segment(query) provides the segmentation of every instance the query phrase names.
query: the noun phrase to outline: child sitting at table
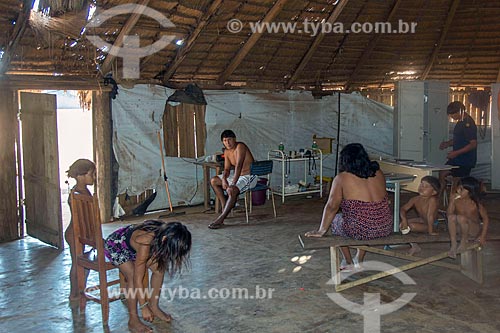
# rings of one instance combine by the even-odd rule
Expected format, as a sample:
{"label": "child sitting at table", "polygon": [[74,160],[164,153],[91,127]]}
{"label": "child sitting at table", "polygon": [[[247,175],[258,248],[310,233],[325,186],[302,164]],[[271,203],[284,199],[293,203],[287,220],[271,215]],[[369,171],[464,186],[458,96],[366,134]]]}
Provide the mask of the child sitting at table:
{"label": "child sitting at table", "polygon": [[[469,237],[476,238],[483,246],[486,241],[486,235],[489,223],[489,219],[485,207],[480,201],[482,192],[481,184],[475,177],[464,177],[458,184],[457,190],[455,194],[451,195],[450,203],[447,210],[448,218],[448,225],[451,243],[451,247],[448,254],[451,258],[456,258],[456,254],[465,250],[467,246]],[[457,250],[457,232],[461,237],[460,245]]]}
{"label": "child sitting at table", "polygon": [[[426,176],[422,178],[418,188],[419,195],[410,199],[400,210],[401,223],[400,228],[402,234],[406,234],[410,232],[428,233],[430,235],[438,235],[438,233],[434,231],[433,226],[437,218],[439,202],[440,184],[439,180],[435,177],[431,176]],[[408,254],[413,255],[421,250],[417,243],[410,243],[411,247]],[[419,217],[407,219],[407,214],[412,209],[414,209]]]}

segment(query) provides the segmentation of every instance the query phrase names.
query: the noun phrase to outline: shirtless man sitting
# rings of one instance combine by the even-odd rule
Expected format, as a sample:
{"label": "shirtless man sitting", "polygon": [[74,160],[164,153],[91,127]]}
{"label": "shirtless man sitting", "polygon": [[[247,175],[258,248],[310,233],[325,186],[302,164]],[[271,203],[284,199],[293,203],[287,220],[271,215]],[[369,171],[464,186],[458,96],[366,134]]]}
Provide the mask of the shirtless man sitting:
{"label": "shirtless man sitting", "polygon": [[[225,148],[224,154],[225,158],[224,163],[224,170],[223,174],[215,176],[211,179],[211,185],[223,208],[221,215],[215,221],[207,226],[211,229],[217,229],[223,226],[224,220],[235,205],[239,194],[248,190],[256,186],[258,177],[254,175],[250,175],[250,171],[251,165],[254,160],[253,156],[246,144],[242,142],[237,142],[235,133],[231,130],[224,130],[221,135],[221,140]],[[224,194],[224,189],[228,195],[227,203]]]}

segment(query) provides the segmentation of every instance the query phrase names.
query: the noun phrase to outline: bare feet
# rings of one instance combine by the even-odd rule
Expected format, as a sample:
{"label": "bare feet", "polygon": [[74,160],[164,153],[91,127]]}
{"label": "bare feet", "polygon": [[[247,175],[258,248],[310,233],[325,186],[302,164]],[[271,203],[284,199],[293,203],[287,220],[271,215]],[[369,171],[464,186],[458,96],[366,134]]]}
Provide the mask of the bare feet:
{"label": "bare feet", "polygon": [[218,229],[222,227],[223,227],[224,224],[222,223],[218,223],[214,222],[208,225],[209,230],[210,229]]}
{"label": "bare feet", "polygon": [[208,225],[208,228],[213,229],[218,229],[222,227],[223,225],[224,219],[220,218],[222,217],[220,215],[215,221]]}
{"label": "bare feet", "polygon": [[414,255],[422,251],[421,250],[421,249],[419,245],[415,243],[411,243],[411,247],[407,253],[409,254],[407,255]]}
{"label": "bare feet", "polygon": [[130,318],[130,319],[128,323],[128,327],[131,332],[138,333],[146,333],[153,332],[153,329],[150,327],[142,323],[138,318],[134,319]]}
{"label": "bare feet", "polygon": [[448,252],[448,256],[451,258],[456,259],[457,255],[457,252],[456,245],[454,246],[452,246]]}
{"label": "bare feet", "polygon": [[162,310],[157,306],[155,307],[151,307],[151,310],[156,318],[157,318],[168,323],[169,322],[171,322],[172,318],[171,316]]}
{"label": "bare feet", "polygon": [[326,232],[327,231],[316,230],[318,231],[314,230],[316,231],[310,231],[305,233],[305,237],[322,237]]}

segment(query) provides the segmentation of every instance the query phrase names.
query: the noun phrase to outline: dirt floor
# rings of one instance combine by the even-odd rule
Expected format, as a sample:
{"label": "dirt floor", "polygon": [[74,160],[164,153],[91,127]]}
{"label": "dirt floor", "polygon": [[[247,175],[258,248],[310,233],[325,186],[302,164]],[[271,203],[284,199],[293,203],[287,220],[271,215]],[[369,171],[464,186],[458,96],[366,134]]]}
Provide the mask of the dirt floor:
{"label": "dirt floor", "polygon": [[[174,219],[186,224],[194,236],[190,269],[173,278],[165,277],[164,290],[160,303],[174,318],[171,324],[156,322],[151,326],[158,332],[363,332],[364,324],[363,315],[346,310],[337,304],[327,295],[335,290],[328,283],[330,276],[329,250],[302,250],[297,235],[318,228],[325,199],[296,197],[287,200],[285,204],[278,203],[278,219],[273,218],[271,204],[255,207],[249,224],[245,224],[245,214],[241,209],[227,220],[227,226],[218,230],[208,230],[207,225],[216,215],[204,212],[202,206],[176,209],[187,213]],[[500,332],[500,322],[496,317],[500,312],[500,269],[498,263],[500,245],[499,241],[491,241],[483,249],[485,282],[480,286],[457,271],[428,265],[408,271],[409,277],[415,281],[415,285],[406,285],[394,277],[388,277],[344,291],[340,294],[346,299],[361,305],[369,301],[369,295],[379,295],[382,303],[391,303],[405,293],[417,293],[411,301],[396,311],[380,316],[380,332]],[[0,244],[0,332],[126,332],[128,318],[125,304],[120,301],[111,303],[109,329],[104,330],[101,323],[100,305],[89,302],[83,314],[68,303],[69,286],[68,276],[71,260],[68,250],[60,251],[28,237],[18,241]],[[491,232],[500,233],[500,195],[490,194],[485,199],[491,218]],[[108,234],[122,225],[139,222],[146,218],[155,218],[167,212],[161,212],[141,217],[103,225],[104,234]],[[443,244],[422,244],[423,255],[447,251],[449,245]],[[369,254],[366,260],[376,260],[395,265],[403,264],[403,260]],[[378,332],[376,318],[365,321],[367,332]],[[397,247],[396,251],[407,251],[408,247]],[[409,194],[403,194],[402,203],[408,199]]]}

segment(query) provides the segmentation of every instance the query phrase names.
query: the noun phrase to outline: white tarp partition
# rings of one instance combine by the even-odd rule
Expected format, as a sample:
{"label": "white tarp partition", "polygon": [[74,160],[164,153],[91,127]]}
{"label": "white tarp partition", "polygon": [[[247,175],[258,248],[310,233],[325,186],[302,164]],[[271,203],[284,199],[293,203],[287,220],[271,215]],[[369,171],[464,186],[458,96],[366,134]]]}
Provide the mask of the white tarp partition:
{"label": "white tarp partition", "polygon": [[[311,148],[313,133],[320,137],[337,137],[338,93],[333,96],[327,96],[317,100],[313,98],[310,92],[291,91],[281,92],[255,91],[206,91],[205,96],[208,102],[206,118],[207,131],[208,135],[206,149],[208,154],[221,150],[220,133],[225,129],[231,129],[237,134],[237,139],[247,143],[256,159],[265,159],[269,150],[277,149],[280,142],[284,143],[285,151]],[[392,149],[392,108],[365,98],[358,94],[341,94],[341,124],[340,143],[341,147],[349,142],[360,142],[374,155],[390,156]],[[293,184],[304,178],[303,164],[292,163],[288,180]],[[326,155],[323,164],[323,175],[333,176],[335,165],[335,151],[330,155]],[[275,162],[274,184],[278,183],[281,176],[280,164]]]}
{"label": "white tarp partition", "polygon": [[[309,92],[290,91],[282,92],[254,91],[204,91],[208,104],[206,110],[206,123],[207,129],[206,156],[221,150],[220,133],[225,129],[232,129],[236,134],[238,139],[245,142],[251,149],[256,159],[265,159],[269,150],[277,148],[280,142],[284,143],[286,151],[312,147],[312,135],[337,138],[338,94],[315,100]],[[156,133],[160,128],[166,98],[175,91],[163,87],[143,85],[136,85],[132,90],[120,87],[118,97],[112,104],[114,133],[113,146],[119,166],[118,193],[138,194],[149,188],[157,189],[158,196],[147,210],[159,209],[167,207],[163,178],[161,174],[161,161]],[[375,155],[390,156],[392,149],[392,108],[365,98],[358,94],[341,94],[341,125],[340,142],[341,146],[351,142],[359,142],[365,145],[370,153]],[[193,164],[194,160],[168,157],[165,162],[174,207],[181,202],[196,204],[203,202],[202,179],[202,169]],[[325,157],[323,175],[334,176],[335,152]],[[297,182],[303,172],[292,171],[293,176],[290,181]],[[279,171],[278,164],[274,170]]]}
{"label": "white tarp partition", "polygon": [[[119,166],[118,183],[118,195],[126,192],[130,195],[137,195],[148,189],[157,189],[157,197],[147,210],[154,210],[168,207],[168,204],[163,176],[161,172],[161,158],[157,132],[161,130],[161,124],[166,100],[175,90],[159,86],[137,85],[133,89],[119,88],[119,93],[112,105],[113,127],[113,148]],[[198,203],[203,201],[203,191],[197,191],[201,180],[197,175],[201,175],[201,171],[196,173],[197,167],[190,162],[194,160],[166,157],[165,161],[167,174],[173,205],[177,206],[180,202],[187,202]]]}

